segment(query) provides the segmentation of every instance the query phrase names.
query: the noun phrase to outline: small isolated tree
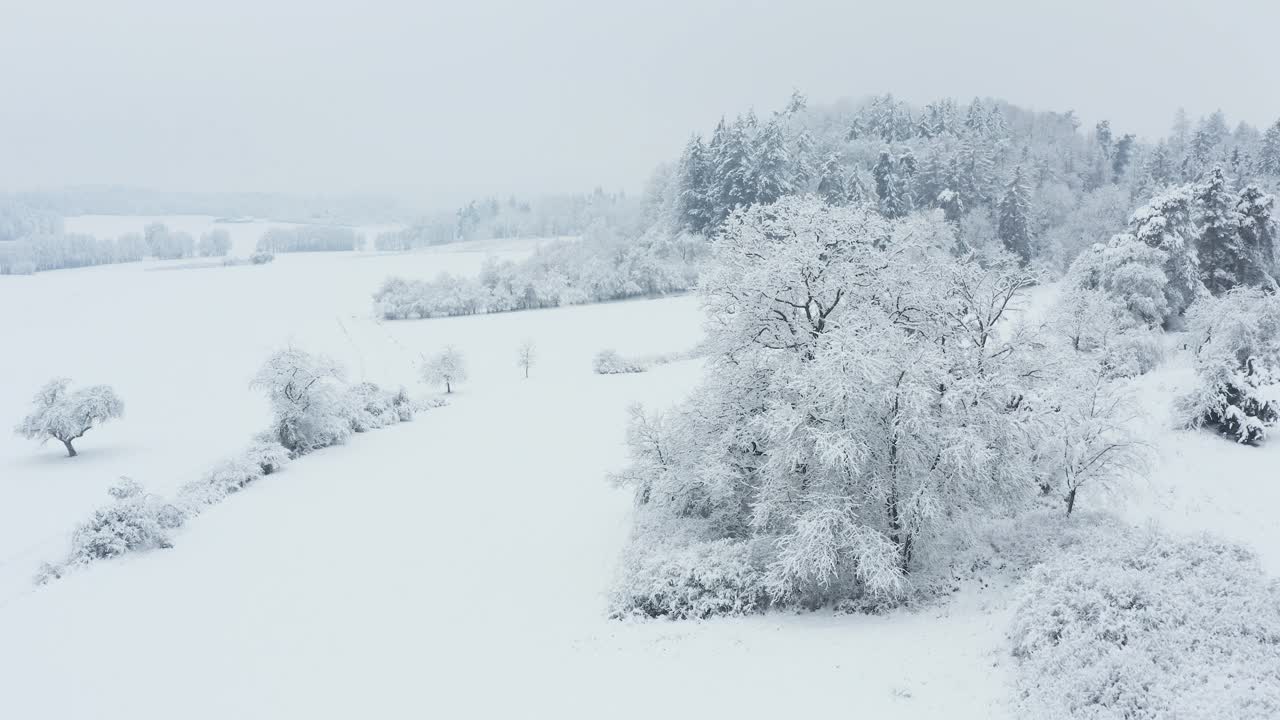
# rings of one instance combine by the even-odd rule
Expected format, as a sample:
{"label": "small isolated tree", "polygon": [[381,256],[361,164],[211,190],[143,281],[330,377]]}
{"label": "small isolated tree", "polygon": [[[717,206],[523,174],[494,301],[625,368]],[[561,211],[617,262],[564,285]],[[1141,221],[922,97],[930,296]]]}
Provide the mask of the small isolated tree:
{"label": "small isolated tree", "polygon": [[90,386],[73,392],[68,392],[71,380],[63,378],[48,382],[34,398],[35,409],[16,428],[16,433],[29,439],[39,439],[42,443],[52,438],[62,442],[70,458],[78,455],[72,443],[94,427],[108,420],[120,417],[123,412],[123,402],[109,386],[103,385]]}
{"label": "small isolated tree", "polygon": [[466,380],[467,376],[464,356],[454,346],[448,346],[442,351],[425,362],[422,368],[422,376],[425,383],[433,385],[445,384],[446,393],[451,393],[453,384]]}
{"label": "small isolated tree", "polygon": [[1147,467],[1146,447],[1137,437],[1134,430],[1140,423],[1141,416],[1130,392],[1117,383],[1108,381],[1103,367],[1097,366],[1067,374],[1055,389],[1056,398],[1047,409],[1046,455],[1058,478],[1047,480],[1047,489],[1058,484],[1068,517],[1073,512],[1079,490],[1083,485],[1091,485],[1105,491],[1113,491],[1128,479],[1142,475]]}
{"label": "small isolated tree", "polygon": [[535,364],[535,354],[536,348],[533,339],[525,339],[518,348],[517,357],[517,365],[524,370],[525,378],[528,378],[530,369]]}

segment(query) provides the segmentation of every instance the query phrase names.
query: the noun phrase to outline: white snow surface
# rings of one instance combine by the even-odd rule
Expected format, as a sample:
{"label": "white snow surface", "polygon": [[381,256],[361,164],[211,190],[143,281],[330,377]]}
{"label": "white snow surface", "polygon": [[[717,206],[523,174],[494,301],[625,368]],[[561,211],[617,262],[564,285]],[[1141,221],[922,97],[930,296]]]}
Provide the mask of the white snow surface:
{"label": "white snow surface", "polygon": [[[0,357],[0,407],[16,424],[39,385],[55,375],[114,386],[126,402],[125,416],[82,437],[78,458],[0,432],[0,716],[20,718],[783,717],[815,712],[836,717],[1011,718],[1008,589],[965,590],[944,606],[877,617],[815,613],[687,622],[606,620],[606,593],[629,528],[631,498],[603,480],[625,464],[624,419],[630,403],[664,407],[682,399],[700,378],[700,361],[682,361],[634,375],[596,375],[590,359],[604,347],[633,355],[688,351],[702,335],[698,300],[684,297],[424,321],[381,322],[372,317],[369,296],[387,274],[475,273],[486,252],[527,254],[531,244],[510,243],[412,254],[332,253],[281,255],[270,265],[152,272],[178,263],[146,263],[0,278],[5,351]],[[288,342],[342,360],[352,377],[422,392],[414,363],[450,343],[466,354],[471,376],[442,408],[301,459],[196,518],[175,534],[175,547],[103,562],[36,590],[29,580],[40,560],[61,558],[74,525],[108,500],[105,490],[118,475],[130,475],[154,492],[167,493],[241,447],[268,422],[266,404],[247,384],[269,352]],[[1244,448],[1206,433],[1174,431],[1167,402],[1192,380],[1186,357],[1177,356],[1138,383],[1162,457],[1150,482],[1127,499],[1131,519],[1189,531],[1210,530],[1253,546],[1273,573],[1280,567],[1280,531],[1271,512],[1280,496],[1274,473],[1280,447]],[[517,347],[527,337],[537,343],[537,360],[527,381],[516,364]],[[1111,502],[1084,494],[1080,507]]]}

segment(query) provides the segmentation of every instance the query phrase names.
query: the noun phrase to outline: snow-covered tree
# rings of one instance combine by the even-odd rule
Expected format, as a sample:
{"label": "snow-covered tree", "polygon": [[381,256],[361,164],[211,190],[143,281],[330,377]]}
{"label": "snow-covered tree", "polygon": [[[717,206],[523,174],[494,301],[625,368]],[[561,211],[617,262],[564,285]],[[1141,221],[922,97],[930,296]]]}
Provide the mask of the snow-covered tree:
{"label": "snow-covered tree", "polygon": [[704,233],[714,221],[716,215],[714,194],[719,191],[713,188],[712,168],[710,164],[707,147],[700,136],[696,135],[690,138],[679,164],[677,180],[679,189],[678,202],[679,222],[691,232]]}
{"label": "snow-covered tree", "polygon": [[536,358],[536,345],[532,339],[525,339],[521,343],[517,350],[517,366],[523,369],[525,378],[529,377],[530,368],[535,364]]}
{"label": "snow-covered tree", "polygon": [[1106,243],[1097,243],[1077,257],[1068,272],[1065,284],[1067,288],[1104,291],[1117,300],[1126,308],[1134,323],[1150,326],[1162,326],[1171,314],[1167,288],[1169,281],[1165,271],[1167,256],[1163,251],[1148,245],[1125,233],[1116,236]]}
{"label": "snow-covered tree", "polygon": [[1191,303],[1206,292],[1199,274],[1199,261],[1196,248],[1196,230],[1192,217],[1193,198],[1189,187],[1181,187],[1169,190],[1153,198],[1144,206],[1135,211],[1129,221],[1129,231],[1137,241],[1164,252],[1164,272],[1167,279],[1164,290],[1168,307],[1168,317],[1181,315]]}
{"label": "snow-covered tree", "polygon": [[766,124],[759,133],[750,160],[750,171],[753,188],[753,202],[770,203],[795,191],[792,162],[789,155],[781,121],[776,118]]}
{"label": "snow-covered tree", "polygon": [[823,163],[819,173],[817,188],[817,194],[830,204],[835,205],[843,205],[849,202],[849,190],[845,172],[840,162],[838,154],[832,152]]}
{"label": "snow-covered tree", "polygon": [[1276,287],[1274,276],[1277,269],[1277,244],[1280,240],[1280,228],[1275,217],[1273,196],[1262,193],[1256,185],[1248,185],[1240,193],[1235,206],[1240,244],[1242,251],[1241,266],[1236,272],[1242,283],[1247,285],[1268,288]]}
{"label": "snow-covered tree", "polygon": [[250,386],[265,392],[273,413],[272,434],[277,441],[296,456],[345,441],[352,432],[350,403],[342,377],[342,369],[330,360],[290,346],[273,354],[259,370]]}
{"label": "snow-covered tree", "polygon": [[223,257],[229,253],[232,245],[229,233],[223,229],[216,229],[208,233],[203,234],[200,239],[197,248],[199,255],[207,257]]}
{"label": "snow-covered tree", "polygon": [[1197,231],[1197,253],[1200,269],[1200,278],[1210,293],[1217,295],[1242,283],[1241,271],[1247,260],[1247,254],[1240,241],[1238,230],[1240,223],[1235,208],[1235,199],[1230,192],[1225,175],[1220,168],[1214,168],[1195,189],[1194,220]]}
{"label": "snow-covered tree", "polygon": [[1021,167],[1017,166],[999,205],[997,232],[1000,240],[1008,252],[1018,257],[1023,266],[1030,264],[1032,253],[1029,219],[1030,211],[1030,192]]}
{"label": "snow-covered tree", "polygon": [[1099,367],[1064,367],[1063,376],[1052,394],[1052,411],[1045,413],[1047,430],[1042,450],[1052,469],[1046,483],[1060,491],[1067,516],[1073,512],[1080,489],[1086,484],[1104,492],[1114,492],[1130,480],[1144,474],[1149,456],[1147,448],[1136,435],[1141,416],[1131,392],[1127,388],[1109,380]]}
{"label": "snow-covered tree", "polygon": [[880,212],[887,218],[893,219],[901,217],[907,213],[908,208],[894,160],[888,149],[883,149],[880,153],[879,158],[874,166],[873,173]]}
{"label": "snow-covered tree", "polygon": [[1280,416],[1280,405],[1265,392],[1280,379],[1280,297],[1255,288],[1240,287],[1218,296],[1201,298],[1188,312],[1188,332],[1195,345],[1195,367],[1198,383],[1192,392],[1178,401],[1178,413],[1188,427],[1209,426],[1243,444],[1255,444],[1263,440]]}
{"label": "snow-covered tree", "polygon": [[123,414],[124,404],[112,388],[106,385],[89,386],[70,392],[71,380],[63,378],[49,381],[34,397],[34,409],[15,429],[16,433],[26,438],[44,442],[50,439],[56,439],[64,445],[69,457],[78,455],[72,443],[101,423],[119,417]]}
{"label": "snow-covered tree", "polygon": [[444,385],[447,393],[452,393],[452,385],[466,380],[467,376],[465,359],[460,351],[452,346],[447,346],[444,350],[434,355],[423,363],[421,372],[424,382],[431,385]]}
{"label": "snow-covered tree", "polygon": [[637,463],[622,476],[637,492],[637,553],[651,543],[669,548],[669,532],[685,533],[691,548],[725,540],[746,544],[760,561],[767,593],[776,602],[813,602],[845,592],[893,593],[933,537],[967,517],[1028,498],[1032,493],[1028,425],[1035,417],[1021,402],[1040,378],[1032,343],[1022,333],[1008,331],[1004,318],[1012,298],[1033,280],[1008,258],[985,267],[950,254],[950,226],[937,215],[906,221],[940,226],[937,233],[903,227],[863,208],[833,207],[815,198],[795,197],[733,215],[715,243],[716,262],[703,278],[702,290],[710,315],[711,371],[688,405],[662,420],[657,442],[632,443]]}
{"label": "snow-covered tree", "polygon": [[1260,173],[1280,176],[1280,119],[1273,124],[1269,126],[1262,139],[1257,160],[1257,168]]}

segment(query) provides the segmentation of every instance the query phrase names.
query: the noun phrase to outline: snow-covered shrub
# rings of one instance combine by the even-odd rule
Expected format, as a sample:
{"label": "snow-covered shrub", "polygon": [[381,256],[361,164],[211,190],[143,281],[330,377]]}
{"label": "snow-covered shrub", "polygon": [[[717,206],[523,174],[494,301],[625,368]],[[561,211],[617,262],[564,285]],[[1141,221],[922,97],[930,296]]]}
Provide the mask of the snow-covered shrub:
{"label": "snow-covered shrub", "polygon": [[593,371],[597,374],[621,374],[646,372],[647,367],[640,362],[623,357],[616,351],[612,349],[607,349],[601,351],[594,356],[592,363]]}
{"label": "snow-covered shrub", "polygon": [[1218,296],[1201,298],[1188,312],[1188,333],[1195,345],[1196,388],[1177,402],[1177,413],[1187,427],[1209,426],[1245,445],[1261,442],[1280,417],[1280,406],[1274,397],[1274,387],[1280,380],[1276,370],[1280,365],[1280,297],[1254,288],[1240,287]]}
{"label": "snow-covered shrub", "polygon": [[1074,351],[1091,357],[1104,368],[1108,377],[1126,377],[1139,375],[1149,371],[1157,365],[1162,355],[1159,330],[1138,320],[1130,312],[1123,299],[1104,289],[1067,285],[1048,315],[1048,328]]}
{"label": "snow-covered shrub", "polygon": [[76,529],[72,536],[72,548],[65,565],[81,565],[139,550],[170,547],[169,531],[181,526],[186,518],[182,510],[145,493],[138,484],[123,477],[120,483],[112,488],[111,493],[115,499],[113,503],[97,510],[91,518]]}
{"label": "snow-covered shrub", "polygon": [[350,414],[351,427],[354,432],[364,432],[411,419],[413,415],[413,404],[403,388],[396,392],[387,391],[372,383],[364,382],[352,386],[347,390],[351,405]]}
{"label": "snow-covered shrub", "polygon": [[289,451],[277,441],[266,432],[254,439],[245,452],[245,460],[257,466],[262,475],[270,475],[280,470],[289,459]]}
{"label": "snow-covered shrub", "polygon": [[421,366],[420,371],[423,381],[430,385],[444,385],[447,393],[451,393],[453,384],[467,380],[466,362],[461,352],[451,345],[443,350],[425,361]]}
{"label": "snow-covered shrub", "polygon": [[703,276],[701,290],[710,315],[708,371],[703,384],[686,403],[662,418],[633,417],[629,442],[634,463],[617,478],[635,491],[638,528],[679,519],[702,527],[697,541],[748,540],[765,557],[763,585],[769,604],[811,606],[851,595],[897,595],[933,539],[997,512],[1031,505],[1037,495],[1033,475],[1045,412],[1023,401],[1051,381],[1038,350],[1044,343],[1004,320],[1009,303],[1035,279],[1008,256],[992,255],[983,263],[951,252],[946,221],[931,215],[910,220],[936,224],[936,232],[895,232],[895,223],[863,207],[832,207],[810,197],[792,197],[732,214],[714,243],[715,261]]}
{"label": "snow-covered shrub", "polygon": [[108,488],[108,495],[119,500],[142,495],[144,491],[142,484],[126,476],[118,479],[117,483]]}
{"label": "snow-covered shrub", "polygon": [[1173,718],[1220,718],[1224,720],[1258,720],[1280,717],[1280,587],[1266,578],[1256,559],[1245,549],[1207,538],[1183,542],[1159,535],[1124,539],[1104,548],[1095,546],[1061,556],[1030,572],[1011,627],[1021,717],[1135,720]]}
{"label": "snow-covered shrub", "polygon": [[249,263],[256,265],[261,265],[269,263],[274,260],[274,253],[267,251],[259,250],[252,253],[249,257]]}
{"label": "snow-covered shrub", "polygon": [[63,444],[69,456],[74,457],[77,453],[72,443],[97,425],[123,415],[124,404],[111,387],[104,385],[90,386],[68,393],[71,380],[62,378],[48,382],[33,399],[35,409],[15,429],[16,433],[26,438],[44,441],[54,438]]}
{"label": "snow-covered shrub", "polygon": [[345,441],[351,433],[350,404],[340,368],[331,361],[292,347],[273,354],[257,373],[250,386],[266,392],[274,415],[272,430],[275,439],[295,456]]}
{"label": "snow-covered shrub", "polygon": [[695,541],[671,547],[647,548],[645,552],[634,552],[623,560],[622,577],[611,598],[613,617],[639,616],[678,619],[704,618],[722,615],[741,615],[763,610],[767,599],[763,586],[764,571],[754,559],[748,542],[729,539]]}

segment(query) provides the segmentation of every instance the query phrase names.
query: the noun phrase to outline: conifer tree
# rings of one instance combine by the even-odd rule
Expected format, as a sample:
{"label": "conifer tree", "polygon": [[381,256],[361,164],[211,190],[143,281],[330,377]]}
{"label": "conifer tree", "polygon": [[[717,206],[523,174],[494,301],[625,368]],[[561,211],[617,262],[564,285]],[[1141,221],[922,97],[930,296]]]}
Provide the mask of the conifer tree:
{"label": "conifer tree", "polygon": [[849,189],[844,171],[839,161],[839,157],[835,152],[828,156],[821,169],[817,189],[818,195],[827,203],[834,206],[845,205],[849,199]]}
{"label": "conifer tree", "polygon": [[679,176],[678,213],[681,226],[693,232],[704,233],[715,218],[714,204],[711,195],[712,186],[707,149],[700,135],[691,137],[680,162]]}
{"label": "conifer tree", "polygon": [[1263,174],[1280,175],[1280,119],[1269,127],[1263,136],[1259,150],[1257,162],[1258,171]]}
{"label": "conifer tree", "polygon": [[1241,245],[1238,230],[1240,225],[1226,178],[1221,169],[1215,167],[1197,187],[1195,193],[1194,220],[1198,229],[1196,246],[1199,260],[1200,278],[1211,294],[1218,295],[1240,284],[1242,280],[1239,273],[1245,264],[1245,252]]}
{"label": "conifer tree", "polygon": [[1274,213],[1274,197],[1264,193],[1255,185],[1249,185],[1241,191],[1235,206],[1240,243],[1243,250],[1243,266],[1236,272],[1243,284],[1267,288],[1277,287],[1274,278],[1277,256],[1277,243],[1280,239],[1280,233]]}
{"label": "conifer tree", "polygon": [[1164,292],[1171,316],[1181,315],[1191,303],[1206,292],[1199,276],[1199,263],[1196,247],[1196,231],[1191,217],[1192,197],[1190,189],[1184,186],[1170,190],[1155,197],[1146,205],[1134,212],[1129,222],[1130,232],[1138,241],[1165,252],[1163,270],[1167,279]]}
{"label": "conifer tree", "polygon": [[899,179],[896,174],[894,161],[888,149],[884,149],[880,153],[879,158],[873,170],[879,209],[884,217],[892,219],[902,217],[908,213],[905,199],[902,195]]}
{"label": "conifer tree", "polygon": [[758,135],[750,160],[750,201],[767,204],[795,191],[791,176],[792,166],[786,146],[785,138],[779,121],[775,119],[767,123]]}
{"label": "conifer tree", "polygon": [[1023,267],[1031,262],[1031,241],[1029,225],[1030,205],[1030,191],[1027,186],[1021,165],[1015,167],[1013,178],[1007,186],[999,206],[997,234],[1006,249],[1018,258]]}

